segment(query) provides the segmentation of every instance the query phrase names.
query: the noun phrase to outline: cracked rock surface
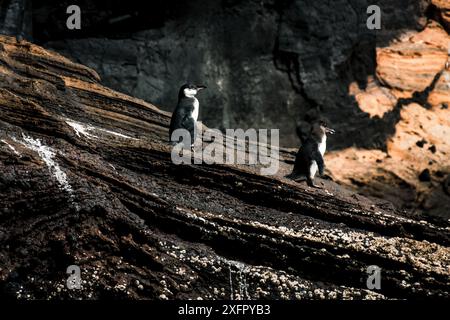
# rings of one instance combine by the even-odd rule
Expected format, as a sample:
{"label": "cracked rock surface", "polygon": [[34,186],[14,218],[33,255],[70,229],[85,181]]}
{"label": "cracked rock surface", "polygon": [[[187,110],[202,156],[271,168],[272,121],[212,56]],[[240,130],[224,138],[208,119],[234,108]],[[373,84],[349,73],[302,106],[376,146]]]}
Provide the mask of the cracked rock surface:
{"label": "cracked rock surface", "polygon": [[[280,170],[277,176],[260,176],[258,166],[232,165],[173,165],[169,147],[166,143],[170,114],[146,102],[114,91],[102,85],[95,71],[28,42],[17,43],[14,38],[0,35],[0,296],[22,299],[108,298],[151,299],[373,299],[450,297],[450,226],[448,221],[407,215],[377,201],[358,195],[331,181],[318,179],[323,189],[312,189],[283,177],[292,167],[292,153],[280,149]],[[82,286],[80,290],[69,290],[66,286],[68,265],[78,265],[81,270]],[[381,267],[381,290],[367,289],[367,266]]]}
{"label": "cracked rock surface", "polygon": [[[192,0],[184,3],[174,0],[159,1],[150,5],[145,1],[129,0],[126,7],[119,2],[78,0],[82,13],[82,29],[78,31],[66,29],[66,8],[73,3],[68,0],[39,0],[30,5],[30,0],[0,0],[0,34],[20,35],[98,71],[105,86],[153,103],[163,110],[172,111],[176,104],[176,88],[186,81],[204,83],[209,88],[201,93],[200,119],[211,128],[280,128],[280,145],[293,148],[292,153],[296,152],[312,121],[324,117],[337,132],[328,139],[326,160],[329,175],[337,182],[367,196],[382,198],[418,216],[429,215],[449,219],[450,201],[448,186],[450,180],[449,143],[450,113],[449,32],[450,2],[446,0],[334,0],[331,5],[329,0],[251,0],[247,1],[213,0]],[[381,30],[369,30],[366,25],[368,5],[378,5],[381,10]],[[85,128],[68,119],[79,133],[95,136],[94,125]]]}
{"label": "cracked rock surface", "polygon": [[[384,149],[366,149],[351,147],[326,154],[326,161],[334,179],[364,193],[387,199],[419,215],[434,215],[446,219],[450,219],[450,198],[445,186],[450,173],[450,108],[450,75],[448,51],[450,44],[450,37],[443,27],[432,20],[422,32],[410,32],[401,40],[385,48],[378,48],[377,56],[376,78],[373,78],[365,89],[360,89],[354,82],[350,87],[350,91],[358,102],[360,107],[371,115],[372,119],[379,124],[378,136],[387,143]],[[393,124],[393,130],[386,130],[386,124]],[[428,172],[428,177],[423,179],[422,172]]]}

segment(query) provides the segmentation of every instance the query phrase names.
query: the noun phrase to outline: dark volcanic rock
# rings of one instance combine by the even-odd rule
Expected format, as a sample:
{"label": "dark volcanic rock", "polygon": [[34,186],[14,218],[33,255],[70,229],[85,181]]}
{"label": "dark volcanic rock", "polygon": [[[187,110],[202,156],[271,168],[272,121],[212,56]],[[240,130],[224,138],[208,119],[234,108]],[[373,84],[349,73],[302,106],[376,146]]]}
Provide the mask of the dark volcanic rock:
{"label": "dark volcanic rock", "polygon": [[18,40],[25,39],[32,41],[33,28],[32,25],[32,0],[0,0],[0,34],[4,34],[16,36]]}
{"label": "dark volcanic rock", "polygon": [[431,181],[431,175],[429,169],[425,169],[420,173],[419,178],[419,180],[425,182]]}
{"label": "dark volcanic rock", "polygon": [[416,144],[418,147],[423,148],[423,147],[427,142],[427,141],[423,139],[418,141],[417,140]]}
{"label": "dark volcanic rock", "polygon": [[[40,0],[33,3],[34,36],[38,42],[98,71],[105,84],[117,90],[152,102],[171,112],[176,104],[176,89],[188,79],[208,84],[209,89],[204,95],[200,118],[211,128],[280,128],[282,145],[298,148],[299,141],[297,135],[309,131],[308,121],[325,116],[339,132],[339,138],[331,138],[330,148],[337,149],[354,145],[377,148],[387,143],[378,132],[393,132],[394,121],[376,121],[359,108],[354,98],[349,93],[349,85],[354,82],[363,90],[368,84],[368,78],[375,75],[376,48],[385,47],[410,30],[421,30],[425,25],[429,0],[405,0],[400,3],[396,0],[347,0],[325,1],[298,0],[294,1],[277,0],[251,1],[196,0],[182,3],[174,0],[157,1],[147,5],[145,1],[129,0],[125,6],[119,2],[78,0]],[[66,30],[66,7],[76,2],[82,10],[82,29],[78,31]],[[366,25],[368,5],[378,4],[382,10],[382,30],[369,31]]]}
{"label": "dark volcanic rock", "polygon": [[[440,220],[417,220],[386,206],[381,207],[363,196],[357,196],[330,181],[318,179],[328,190],[311,189],[283,178],[292,166],[292,154],[281,149],[280,175],[270,177],[260,176],[255,167],[220,165],[173,165],[166,142],[170,115],[147,103],[103,87],[95,71],[27,42],[17,43],[14,38],[0,36],[0,296],[34,299],[92,298],[169,299],[184,298],[253,299],[257,298],[294,299],[450,297],[450,277],[449,222]],[[368,265],[377,265],[382,269],[381,290],[373,291],[366,288]],[[77,265],[81,268],[82,290],[69,290],[66,286],[68,265]]]}
{"label": "dark volcanic rock", "polygon": [[[309,123],[321,117],[330,122],[338,133],[328,140],[328,150],[336,150],[338,158],[345,158],[346,166],[330,158],[328,167],[335,180],[368,195],[393,199],[402,210],[420,204],[423,197],[437,200],[432,209],[422,213],[448,217],[450,199],[441,191],[440,180],[431,188],[422,189],[417,178],[427,163],[434,162],[430,170],[447,170],[449,149],[446,119],[450,119],[447,106],[450,102],[447,80],[450,76],[448,56],[448,29],[449,5],[447,0],[335,0],[262,0],[197,0],[181,2],[176,0],[159,0],[151,1],[129,0],[125,6],[120,1],[98,0],[34,0],[32,9],[28,4],[30,0],[2,0],[0,15],[0,31],[16,35],[22,29],[37,42],[98,71],[104,84],[116,90],[150,101],[168,111],[172,111],[176,103],[177,88],[187,80],[204,82],[210,88],[202,93],[200,119],[211,128],[280,128],[281,145],[298,148],[299,136],[303,138],[310,128]],[[82,11],[82,30],[68,30],[66,26],[66,7],[77,3]],[[369,30],[366,25],[368,6],[375,4],[381,7],[381,30]],[[414,143],[420,136],[431,143],[417,152]],[[359,155],[354,159],[364,165],[349,164],[348,153]],[[364,158],[367,152],[373,160],[370,164]],[[21,16],[19,8],[28,8]],[[392,155],[392,160],[378,161]],[[357,175],[353,167],[361,167]]]}
{"label": "dark volcanic rock", "polygon": [[443,183],[443,188],[445,193],[450,196],[450,175],[447,175],[447,178],[443,181],[442,185]]}

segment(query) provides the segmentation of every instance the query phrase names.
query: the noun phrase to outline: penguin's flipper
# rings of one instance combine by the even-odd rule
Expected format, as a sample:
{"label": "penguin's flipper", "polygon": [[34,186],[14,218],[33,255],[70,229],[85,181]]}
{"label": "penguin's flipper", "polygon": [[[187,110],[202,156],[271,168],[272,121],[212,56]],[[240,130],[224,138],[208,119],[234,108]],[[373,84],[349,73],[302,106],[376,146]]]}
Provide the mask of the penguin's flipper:
{"label": "penguin's flipper", "polygon": [[181,127],[181,125],[184,115],[180,114],[178,111],[178,109],[176,109],[173,113],[171,118],[169,130],[169,141],[172,143],[178,143],[179,141],[172,140],[172,135],[175,130]]}
{"label": "penguin's flipper", "polygon": [[191,138],[191,144],[194,144],[195,140],[196,128],[196,122],[193,118],[191,114],[186,114],[182,121],[182,127],[189,131]]}
{"label": "penguin's flipper", "polygon": [[188,131],[190,135],[191,145],[195,139],[194,134],[195,136],[195,121],[192,117],[191,112],[185,112],[176,110],[173,115],[171,120],[169,132],[169,140],[172,145],[177,144],[182,140],[179,137],[178,140],[174,140],[172,136],[173,132],[179,129],[183,129]]}

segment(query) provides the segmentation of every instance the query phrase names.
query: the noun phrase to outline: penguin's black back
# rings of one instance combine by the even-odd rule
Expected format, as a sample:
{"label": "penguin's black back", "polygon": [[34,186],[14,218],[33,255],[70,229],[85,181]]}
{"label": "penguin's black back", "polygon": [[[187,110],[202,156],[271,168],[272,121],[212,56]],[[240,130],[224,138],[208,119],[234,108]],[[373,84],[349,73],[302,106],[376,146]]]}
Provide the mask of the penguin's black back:
{"label": "penguin's black back", "polygon": [[309,174],[309,169],[314,159],[316,153],[318,149],[318,142],[310,136],[306,139],[304,143],[299,149],[296,155],[295,162],[293,170],[293,173],[298,174]]}

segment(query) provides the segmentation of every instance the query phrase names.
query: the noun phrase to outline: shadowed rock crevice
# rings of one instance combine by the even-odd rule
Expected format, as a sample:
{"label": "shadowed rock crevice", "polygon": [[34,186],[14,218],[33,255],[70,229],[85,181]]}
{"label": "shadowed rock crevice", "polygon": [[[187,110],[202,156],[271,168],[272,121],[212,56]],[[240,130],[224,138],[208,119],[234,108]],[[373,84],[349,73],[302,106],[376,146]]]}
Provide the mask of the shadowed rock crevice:
{"label": "shadowed rock crevice", "polygon": [[396,104],[391,111],[385,113],[382,118],[377,118],[373,120],[375,124],[376,131],[382,133],[378,135],[380,144],[379,143],[380,150],[387,152],[387,144],[391,138],[395,135],[395,128],[397,124],[401,119],[401,112],[402,108],[410,104],[414,103],[426,109],[431,109],[432,107],[428,100],[430,93],[434,90],[436,85],[438,81],[441,77],[445,70],[446,69],[441,69],[433,78],[429,86],[427,86],[424,90],[419,92],[415,91],[412,94],[410,98],[399,98]]}

